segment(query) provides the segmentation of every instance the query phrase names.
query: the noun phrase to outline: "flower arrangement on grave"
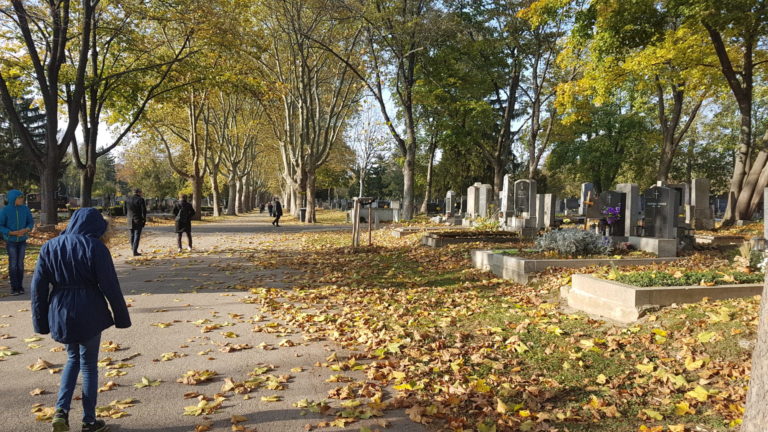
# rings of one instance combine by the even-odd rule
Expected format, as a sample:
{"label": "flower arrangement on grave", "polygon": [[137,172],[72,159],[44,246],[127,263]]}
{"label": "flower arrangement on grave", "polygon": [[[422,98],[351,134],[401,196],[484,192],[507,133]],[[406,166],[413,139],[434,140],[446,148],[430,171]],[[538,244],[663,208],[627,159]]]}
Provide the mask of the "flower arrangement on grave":
{"label": "flower arrangement on grave", "polygon": [[621,206],[612,207],[608,206],[603,208],[601,212],[605,217],[606,221],[610,226],[621,220]]}

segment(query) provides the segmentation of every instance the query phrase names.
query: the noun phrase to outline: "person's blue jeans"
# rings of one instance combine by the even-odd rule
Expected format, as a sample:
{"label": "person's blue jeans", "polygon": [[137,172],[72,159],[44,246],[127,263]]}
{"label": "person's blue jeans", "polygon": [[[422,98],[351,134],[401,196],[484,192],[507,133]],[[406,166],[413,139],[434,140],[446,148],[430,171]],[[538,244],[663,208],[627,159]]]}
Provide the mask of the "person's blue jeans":
{"label": "person's blue jeans", "polygon": [[134,229],[130,229],[130,238],[132,250],[135,253],[139,252],[138,251],[139,245],[142,228],[138,228]]}
{"label": "person's blue jeans", "polygon": [[24,262],[26,247],[27,246],[26,242],[19,242],[7,241],[6,244],[9,261],[8,268],[9,266],[9,275],[12,291],[19,291],[23,290]]}
{"label": "person's blue jeans", "polygon": [[89,340],[82,343],[67,344],[68,361],[63,371],[57,400],[56,408],[69,412],[79,372],[82,372],[82,390],[83,422],[92,423],[96,420],[95,413],[98,391],[98,369],[97,365],[101,336],[101,332]]}

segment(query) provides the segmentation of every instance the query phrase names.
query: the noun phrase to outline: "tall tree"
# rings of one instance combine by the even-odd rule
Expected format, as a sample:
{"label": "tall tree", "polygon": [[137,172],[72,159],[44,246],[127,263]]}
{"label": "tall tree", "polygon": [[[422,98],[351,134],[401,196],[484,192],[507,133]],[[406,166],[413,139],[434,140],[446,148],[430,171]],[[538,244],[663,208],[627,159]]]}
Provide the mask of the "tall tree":
{"label": "tall tree", "polygon": [[[179,6],[169,3],[146,5],[140,2],[126,1],[119,4],[104,3],[94,11],[87,78],[88,87],[81,104],[80,122],[83,138],[82,150],[76,142],[72,146],[73,161],[81,173],[81,206],[90,206],[93,184],[96,175],[97,159],[107,154],[117,147],[140,119],[150,100],[176,87],[164,88],[165,83],[174,65],[189,55],[188,45],[192,29],[173,24],[179,17]],[[110,110],[113,118],[120,118],[120,123],[116,135],[107,145],[98,148],[100,127],[106,110]],[[168,20],[168,16],[174,16],[176,20]],[[72,49],[78,49],[73,43]],[[166,37],[158,38],[161,34]]]}
{"label": "tall tree", "polygon": [[740,117],[740,137],[728,197],[728,206],[723,217],[723,225],[730,225],[738,219],[748,219],[761,198],[763,187],[768,183],[768,175],[761,175],[768,164],[768,139],[762,141],[757,155],[752,162],[754,148],[753,125],[754,86],[761,78],[755,75],[766,68],[758,68],[766,63],[765,57],[768,53],[768,3],[762,0],[743,0],[723,2],[714,0],[681,1],[681,7],[692,21],[701,23],[708,34],[719,63],[719,68],[737,104]]}
{"label": "tall tree", "polygon": [[[18,0],[12,0],[10,9],[0,8],[0,25],[13,30],[14,40],[3,40],[2,44],[18,48],[5,51],[0,69],[0,98],[19,139],[29,154],[40,176],[41,204],[41,224],[54,226],[57,222],[56,193],[58,185],[59,167],[75,134],[83,96],[86,86],[85,77],[90,47],[94,13],[99,0],[82,0],[78,8],[69,0],[60,0],[41,3]],[[46,117],[45,145],[41,148],[36,145],[32,131],[22,122],[15,99],[25,93],[39,94]],[[74,56],[74,74],[65,73],[67,60],[67,46],[75,39],[79,40],[79,50]],[[61,110],[66,112],[64,127],[59,131]],[[16,56],[17,51],[24,53],[20,60]],[[70,91],[64,92],[65,84],[69,84]]]}
{"label": "tall tree", "polygon": [[[416,71],[421,64],[432,40],[439,16],[432,0],[342,0],[335,9],[339,21],[352,23],[360,26],[364,52],[365,68],[356,63],[357,50],[349,51],[322,41],[314,40],[345,63],[377,102],[391,134],[402,157],[403,189],[403,209],[401,214],[404,219],[412,218],[415,211],[415,184],[414,179],[417,150],[417,128],[415,110],[414,90],[419,86]],[[396,117],[389,104],[389,97],[393,98],[399,110]],[[398,127],[398,119],[402,120],[402,127]]]}
{"label": "tall tree", "polygon": [[578,14],[567,45],[560,55],[559,63],[579,64],[578,77],[560,86],[558,105],[569,117],[578,118],[579,98],[592,94],[596,103],[618,99],[629,100],[635,110],[647,112],[657,118],[660,133],[656,180],[667,181],[677,151],[695,119],[705,99],[715,91],[711,69],[706,64],[712,59],[708,58],[706,36],[700,29],[685,25],[681,13],[665,4],[649,0],[643,0],[621,5],[615,0],[592,0]]}
{"label": "tall tree", "polygon": [[282,0],[267,7],[268,15],[264,21],[272,44],[267,54],[260,59],[265,79],[273,81],[280,90],[278,98],[271,99],[272,105],[268,110],[275,135],[280,143],[285,181],[291,192],[290,209],[297,216],[301,205],[306,207],[306,223],[315,222],[315,205],[316,171],[327,159],[333,146],[340,140],[344,124],[353,112],[359,93],[359,83],[345,63],[318,46],[326,47],[338,40],[345,41],[340,45],[342,58],[350,64],[358,64],[354,57],[358,47],[355,41],[358,35],[350,32],[348,28],[328,19],[327,12],[333,2],[320,0],[309,5],[300,0]]}

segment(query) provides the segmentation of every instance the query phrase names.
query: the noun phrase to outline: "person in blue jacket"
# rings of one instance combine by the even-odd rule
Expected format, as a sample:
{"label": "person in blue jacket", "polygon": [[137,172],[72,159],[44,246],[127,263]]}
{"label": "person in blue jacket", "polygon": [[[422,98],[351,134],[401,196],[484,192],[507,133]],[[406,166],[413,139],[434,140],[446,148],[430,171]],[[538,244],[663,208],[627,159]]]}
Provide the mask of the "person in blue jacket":
{"label": "person in blue jacket", "polygon": [[53,339],[67,345],[68,361],[63,372],[53,420],[53,431],[58,432],[69,431],[68,416],[78,374],[82,370],[83,432],[102,432],[108,430],[104,421],[95,419],[98,385],[97,361],[102,331],[114,325],[118,328],[129,328],[131,323],[127,307],[121,291],[111,254],[101,238],[107,230],[108,224],[97,210],[90,208],[83,208],[74,212],[68,226],[59,236],[48,241],[41,248],[31,287],[32,316],[35,332],[42,334],[50,333]]}
{"label": "person in blue jacket", "polygon": [[28,233],[34,228],[34,221],[31,213],[28,207],[24,203],[24,194],[20,191],[15,189],[8,191],[7,196],[8,204],[0,210],[0,231],[6,244],[8,259],[8,266],[11,289],[11,295],[19,295],[24,293],[23,283],[24,269],[24,261],[27,243]]}

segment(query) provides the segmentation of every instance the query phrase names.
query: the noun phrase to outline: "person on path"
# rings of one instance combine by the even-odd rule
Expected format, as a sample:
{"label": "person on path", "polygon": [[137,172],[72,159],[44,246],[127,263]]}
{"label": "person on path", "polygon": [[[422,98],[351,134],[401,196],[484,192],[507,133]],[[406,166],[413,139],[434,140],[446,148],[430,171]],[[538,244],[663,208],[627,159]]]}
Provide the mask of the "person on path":
{"label": "person on path", "polygon": [[146,203],[144,199],[142,190],[137,188],[133,196],[127,201],[127,216],[130,232],[130,239],[133,255],[134,256],[142,256],[138,251],[140,240],[142,230],[146,223]]}
{"label": "person on path", "polygon": [[52,425],[54,432],[69,432],[69,413],[78,375],[82,370],[82,432],[103,432],[109,429],[103,420],[97,420],[95,410],[97,402],[99,373],[97,363],[102,331],[114,325],[118,328],[127,328],[131,326],[129,314],[119,283],[110,252],[101,237],[107,232],[108,224],[95,208],[83,208],[74,212],[68,226],[59,236],[48,241],[41,248],[31,285],[32,318],[35,332],[41,334],[50,334],[54,340],[66,345],[68,360],[62,374]]}
{"label": "person on path", "polygon": [[279,220],[283,213],[282,211],[282,207],[278,199],[276,197],[275,199],[274,209],[273,212],[272,212],[275,218],[272,223],[273,226],[279,227]]}
{"label": "person on path", "polygon": [[[272,203],[273,202],[268,202],[267,205],[268,212],[270,217],[274,217],[274,207]],[[274,226],[274,223],[273,224]]]}
{"label": "person on path", "polygon": [[192,219],[196,213],[192,205],[188,201],[188,195],[181,195],[181,200],[174,205],[173,212],[175,219],[175,231],[177,235],[178,252],[182,252],[182,233],[186,233],[188,241],[188,245],[187,250],[192,251],[191,223]]}
{"label": "person on path", "polygon": [[24,272],[24,263],[28,234],[34,228],[34,221],[30,210],[24,203],[24,195],[21,191],[13,189],[7,193],[8,204],[0,210],[0,230],[6,245],[8,257],[8,269],[11,287],[11,295],[19,295],[24,294],[23,282]]}

